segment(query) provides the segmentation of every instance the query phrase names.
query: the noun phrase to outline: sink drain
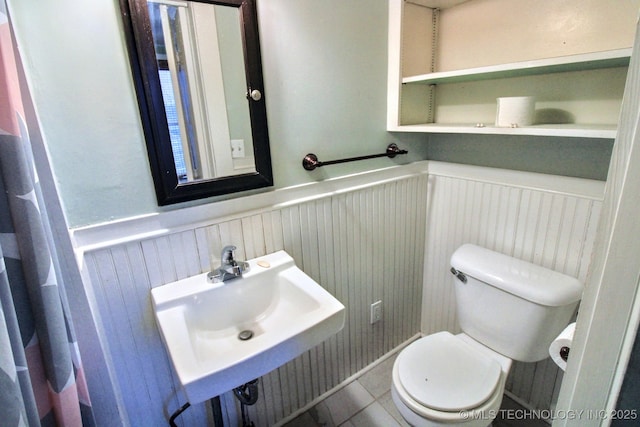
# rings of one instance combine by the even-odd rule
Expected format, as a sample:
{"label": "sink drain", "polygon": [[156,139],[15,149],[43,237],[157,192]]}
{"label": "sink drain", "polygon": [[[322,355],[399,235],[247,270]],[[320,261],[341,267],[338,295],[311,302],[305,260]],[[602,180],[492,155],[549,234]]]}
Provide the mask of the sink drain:
{"label": "sink drain", "polygon": [[242,330],[238,335],[238,339],[242,340],[243,341],[248,340],[252,338],[254,334],[253,331],[249,330]]}

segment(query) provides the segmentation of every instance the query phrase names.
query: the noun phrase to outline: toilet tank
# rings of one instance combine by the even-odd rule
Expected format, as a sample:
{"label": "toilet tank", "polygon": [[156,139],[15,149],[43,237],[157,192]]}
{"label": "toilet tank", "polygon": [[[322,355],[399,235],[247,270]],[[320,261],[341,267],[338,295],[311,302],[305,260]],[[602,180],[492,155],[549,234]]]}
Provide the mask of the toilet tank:
{"label": "toilet tank", "polygon": [[514,360],[529,362],[542,360],[549,356],[548,349],[550,344],[572,319],[583,291],[583,284],[574,278],[534,264],[470,244],[465,244],[456,250],[451,258],[451,262],[457,305],[457,313],[460,326],[466,334],[490,348]]}

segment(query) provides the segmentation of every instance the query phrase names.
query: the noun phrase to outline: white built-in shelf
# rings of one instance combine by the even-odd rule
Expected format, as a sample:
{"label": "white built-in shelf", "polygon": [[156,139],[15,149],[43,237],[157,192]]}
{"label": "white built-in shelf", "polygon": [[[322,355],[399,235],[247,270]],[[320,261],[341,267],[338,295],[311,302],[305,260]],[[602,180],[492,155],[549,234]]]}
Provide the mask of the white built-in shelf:
{"label": "white built-in shelf", "polygon": [[572,71],[578,71],[628,66],[632,48],[628,48],[583,54],[511,63],[451,71],[437,72],[402,78],[402,83],[431,84],[457,83],[463,82],[536,75]]}
{"label": "white built-in shelf", "polygon": [[[514,5],[515,0],[469,1],[461,5],[459,0],[389,0],[389,46],[387,130],[397,132],[505,135],[615,139],[631,48],[635,27],[635,9],[631,6],[622,13],[615,14],[595,0],[582,12],[591,18],[575,28],[575,41],[570,43],[563,41],[568,27],[559,25],[532,11],[540,11],[538,1],[534,7],[525,0],[519,0],[518,7],[509,9],[511,26],[487,32],[477,21],[480,12],[487,27],[503,20],[503,5]],[[541,124],[511,128],[495,127],[496,98],[527,95],[536,97],[536,117]],[[557,6],[554,0],[539,0],[552,15]],[[448,68],[417,75],[439,64]],[[521,51],[522,39],[537,41]],[[450,70],[456,64],[468,64],[467,69]],[[585,6],[581,0],[567,0],[577,7]],[[516,58],[530,58],[516,63]],[[431,8],[441,9],[436,13]],[[468,27],[462,34],[459,30]]]}
{"label": "white built-in shelf", "polygon": [[[578,71],[602,69],[628,66],[631,53],[631,48],[535,60],[466,69],[453,71],[437,72],[403,78],[403,84],[419,84],[434,85],[477,81],[515,77],[540,75],[571,71]],[[618,127],[614,124],[606,125],[582,124],[544,124],[515,128],[494,127],[492,123],[483,123],[484,127],[475,124],[439,123],[432,123],[409,125],[401,125],[389,128],[389,131],[439,133],[463,133],[505,135],[521,135],[594,138],[615,139]]]}
{"label": "white built-in shelf", "polygon": [[388,129],[389,131],[406,132],[436,133],[479,134],[508,135],[548,136],[561,137],[577,137],[592,138],[615,139],[617,131],[617,125],[593,125],[571,124],[559,124],[555,125],[547,124],[513,128],[497,127],[490,125],[479,127],[474,124],[458,124],[436,123],[430,123],[428,124],[402,125]]}

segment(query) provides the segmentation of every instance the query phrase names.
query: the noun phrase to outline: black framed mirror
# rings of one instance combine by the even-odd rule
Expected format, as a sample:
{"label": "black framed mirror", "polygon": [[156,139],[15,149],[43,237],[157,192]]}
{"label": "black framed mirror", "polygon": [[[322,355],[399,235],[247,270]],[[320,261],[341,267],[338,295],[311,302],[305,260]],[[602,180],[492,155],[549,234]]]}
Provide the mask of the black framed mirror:
{"label": "black framed mirror", "polygon": [[255,0],[120,0],[129,56],[158,204],[164,205],[271,186],[273,182]]}

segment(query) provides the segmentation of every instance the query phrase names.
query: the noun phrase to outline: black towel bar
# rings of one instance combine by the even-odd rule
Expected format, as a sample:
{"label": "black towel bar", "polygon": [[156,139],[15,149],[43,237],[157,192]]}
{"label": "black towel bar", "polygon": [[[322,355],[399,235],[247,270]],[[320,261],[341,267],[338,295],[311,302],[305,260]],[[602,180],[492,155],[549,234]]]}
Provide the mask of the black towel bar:
{"label": "black towel bar", "polygon": [[401,149],[394,143],[388,145],[385,153],[363,156],[349,158],[329,161],[321,162],[315,154],[310,153],[305,156],[302,161],[302,165],[305,170],[311,171],[318,167],[335,164],[369,159],[381,157],[387,157],[391,158],[401,154],[407,154],[409,151]]}

